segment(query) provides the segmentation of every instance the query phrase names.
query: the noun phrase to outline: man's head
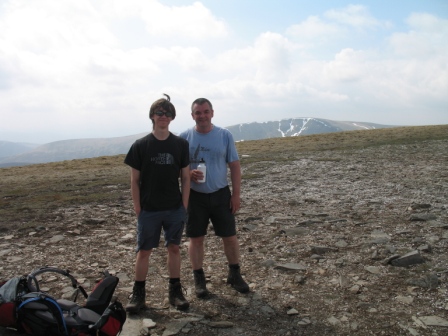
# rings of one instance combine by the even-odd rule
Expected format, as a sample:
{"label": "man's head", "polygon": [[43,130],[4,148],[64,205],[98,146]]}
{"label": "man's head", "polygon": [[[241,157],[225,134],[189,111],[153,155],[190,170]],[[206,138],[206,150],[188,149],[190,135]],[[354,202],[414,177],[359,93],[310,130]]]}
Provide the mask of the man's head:
{"label": "man's head", "polygon": [[214,115],[213,107],[211,103],[208,99],[204,98],[197,98],[192,104],[191,108],[192,112],[191,113],[192,117],[196,124],[196,128],[199,132],[204,133],[209,132],[213,128],[212,119]]}
{"label": "man's head", "polygon": [[166,94],[163,94],[167,97],[166,98],[162,98],[155,101],[151,106],[149,112],[149,117],[154,125],[154,115],[161,112],[158,111],[166,112],[168,114],[164,114],[168,117],[171,117],[172,120],[174,120],[176,115],[176,111],[174,106],[170,101],[170,96]]}
{"label": "man's head", "polygon": [[204,98],[198,98],[192,103],[191,108],[192,112],[194,112],[194,105],[202,105],[206,103],[209,105],[211,111],[212,109],[213,111],[213,107],[211,103],[208,99]]}

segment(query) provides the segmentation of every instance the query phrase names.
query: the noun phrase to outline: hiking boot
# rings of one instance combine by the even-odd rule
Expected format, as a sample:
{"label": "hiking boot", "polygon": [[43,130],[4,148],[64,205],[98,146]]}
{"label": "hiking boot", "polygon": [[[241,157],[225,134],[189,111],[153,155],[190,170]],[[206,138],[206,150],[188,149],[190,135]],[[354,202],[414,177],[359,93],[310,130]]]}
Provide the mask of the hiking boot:
{"label": "hiking boot", "polygon": [[206,282],[205,275],[204,273],[199,274],[195,273],[193,273],[194,275],[195,287],[195,291],[197,298],[204,298],[206,297],[211,293],[207,290],[206,286]]}
{"label": "hiking boot", "polygon": [[127,312],[133,313],[137,313],[139,310],[145,306],[145,287],[140,287],[134,286],[132,295],[131,299],[125,308]]}
{"label": "hiking boot", "polygon": [[173,284],[169,283],[169,300],[170,304],[176,307],[176,309],[180,310],[184,310],[188,309],[190,304],[189,303],[185,298],[183,294],[183,289],[180,282],[177,282]]}
{"label": "hiking boot", "polygon": [[229,284],[236,290],[241,293],[245,293],[249,292],[249,287],[247,283],[245,282],[240,273],[240,269],[237,269],[229,268],[229,271],[227,280],[227,284]]}

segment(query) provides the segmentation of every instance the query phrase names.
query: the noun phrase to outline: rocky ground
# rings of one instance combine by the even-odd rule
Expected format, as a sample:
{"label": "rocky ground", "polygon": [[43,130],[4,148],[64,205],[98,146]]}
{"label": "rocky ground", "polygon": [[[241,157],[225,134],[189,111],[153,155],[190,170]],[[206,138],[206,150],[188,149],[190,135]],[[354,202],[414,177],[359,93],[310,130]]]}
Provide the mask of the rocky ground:
{"label": "rocky ground", "polygon": [[[438,140],[406,145],[389,145],[360,149],[332,151],[328,150],[300,153],[292,160],[245,163],[247,153],[241,153],[243,166],[242,208],[237,217],[242,259],[242,272],[251,289],[250,294],[239,294],[225,284],[227,268],[220,241],[209,231],[205,267],[209,288],[213,294],[209,300],[197,299],[192,291],[193,281],[187,255],[188,243],[184,238],[183,249],[182,281],[191,304],[188,312],[179,312],[169,307],[167,296],[166,252],[162,247],[153,252],[147,282],[147,309],[138,316],[128,316],[123,335],[284,335],[448,335],[448,140]],[[70,270],[86,288],[92,288],[101,270],[107,269],[121,279],[116,293],[121,302],[126,303],[132,286],[134,257],[135,222],[129,193],[111,185],[109,191],[117,193],[116,202],[60,209],[48,215],[48,222],[40,227],[0,232],[0,278],[5,279],[28,273],[37,267],[48,265]],[[44,289],[66,296],[70,295],[55,277],[41,279]],[[0,335],[17,335],[11,331],[0,328]]]}

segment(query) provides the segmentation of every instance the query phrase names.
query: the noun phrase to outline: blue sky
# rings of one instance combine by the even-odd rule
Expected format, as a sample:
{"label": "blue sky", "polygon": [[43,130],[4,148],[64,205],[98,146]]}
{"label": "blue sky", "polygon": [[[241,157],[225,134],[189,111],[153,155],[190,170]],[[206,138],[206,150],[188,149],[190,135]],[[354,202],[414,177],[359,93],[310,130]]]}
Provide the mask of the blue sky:
{"label": "blue sky", "polygon": [[214,105],[216,125],[226,126],[257,121],[261,122],[297,117],[310,117],[346,121],[360,121],[391,125],[448,124],[448,0],[408,1],[306,1],[296,0],[260,1],[228,0],[224,1],[80,0],[0,0],[0,141],[43,143],[68,139],[115,137],[151,131],[148,111],[150,104],[164,93],[170,94],[177,111],[177,117],[171,124],[171,130],[176,133],[194,125],[189,110],[191,102],[198,97],[208,97]]}

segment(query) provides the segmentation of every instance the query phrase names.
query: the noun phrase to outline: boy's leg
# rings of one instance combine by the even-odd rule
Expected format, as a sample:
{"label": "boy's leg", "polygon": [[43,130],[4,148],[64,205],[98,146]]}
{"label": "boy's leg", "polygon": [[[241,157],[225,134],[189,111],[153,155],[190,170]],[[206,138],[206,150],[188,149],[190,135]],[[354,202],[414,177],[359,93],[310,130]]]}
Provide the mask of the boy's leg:
{"label": "boy's leg", "polygon": [[180,245],[185,222],[186,214],[184,207],[182,205],[179,209],[171,211],[168,217],[164,221],[164,226],[163,224],[165,239],[165,246],[166,244],[168,254],[167,259],[167,266],[170,278],[169,287],[169,303],[180,310],[185,310],[189,308],[189,303],[184,296],[180,280],[180,270],[181,266]]}
{"label": "boy's leg", "polygon": [[168,269],[170,278],[169,285],[169,300],[170,304],[174,306],[179,310],[185,310],[189,308],[189,302],[185,298],[183,293],[183,289],[181,285],[180,278],[180,254],[179,245],[169,244],[167,250],[168,248]]}
{"label": "boy's leg", "polygon": [[159,242],[162,225],[162,214],[159,212],[152,212],[143,210],[138,217],[137,228],[137,251],[135,265],[135,279],[132,296],[130,301],[126,306],[126,310],[129,312],[138,312],[141,308],[145,306],[145,282],[148,271],[149,258],[153,248],[158,246]]}
{"label": "boy's leg", "polygon": [[180,249],[178,245],[170,244],[169,244],[167,248],[168,252],[167,263],[169,275],[170,278],[180,278],[180,268],[181,264]]}
{"label": "boy's leg", "polygon": [[146,277],[148,270],[149,257],[150,257],[152,250],[139,250],[137,253],[135,267],[135,280],[132,294],[131,298],[129,302],[126,306],[126,311],[133,313],[138,312],[141,308],[145,306],[146,297],[145,284]]}
{"label": "boy's leg", "polygon": [[149,250],[140,250],[138,251],[136,256],[135,271],[135,281],[145,281],[146,279],[147,274],[149,265],[149,258],[151,254],[152,250],[153,249]]}

